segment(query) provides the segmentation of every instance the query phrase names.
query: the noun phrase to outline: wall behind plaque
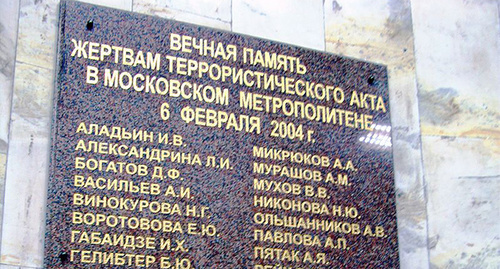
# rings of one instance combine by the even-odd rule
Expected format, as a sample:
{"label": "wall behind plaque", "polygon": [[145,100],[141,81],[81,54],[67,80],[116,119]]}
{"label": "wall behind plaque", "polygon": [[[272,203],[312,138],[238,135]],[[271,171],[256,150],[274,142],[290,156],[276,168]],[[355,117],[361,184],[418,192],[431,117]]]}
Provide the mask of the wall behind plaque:
{"label": "wall behind plaque", "polygon": [[[450,0],[441,1],[419,0],[310,0],[248,1],[242,0],[190,1],[172,0],[103,0],[102,5],[269,39],[388,65],[391,109],[401,268],[498,268],[500,264],[500,199],[500,116],[499,112],[500,56],[499,1],[490,0],[474,1]],[[8,1],[0,2],[0,125],[0,180],[3,214],[1,230],[0,268],[41,268],[43,261],[43,244],[49,136],[55,62],[58,0]]]}

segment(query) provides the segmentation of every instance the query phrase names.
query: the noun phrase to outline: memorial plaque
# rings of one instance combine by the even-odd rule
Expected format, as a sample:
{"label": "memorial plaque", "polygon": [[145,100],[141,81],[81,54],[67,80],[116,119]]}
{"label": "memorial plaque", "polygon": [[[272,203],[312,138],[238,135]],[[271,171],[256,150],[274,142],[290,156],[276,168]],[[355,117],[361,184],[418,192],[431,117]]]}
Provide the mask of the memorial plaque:
{"label": "memorial plaque", "polygon": [[271,41],[143,15],[70,1],[61,1],[60,12],[57,83],[54,99],[51,158],[44,262],[46,268],[275,268],[399,268],[387,73],[383,66]]}

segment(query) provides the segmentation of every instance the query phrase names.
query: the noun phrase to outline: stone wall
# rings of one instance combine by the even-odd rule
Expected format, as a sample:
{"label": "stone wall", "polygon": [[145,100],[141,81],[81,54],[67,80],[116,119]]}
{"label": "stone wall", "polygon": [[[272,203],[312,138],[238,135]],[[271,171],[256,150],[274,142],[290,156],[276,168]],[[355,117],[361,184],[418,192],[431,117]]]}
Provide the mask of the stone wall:
{"label": "stone wall", "polygon": [[[500,264],[500,142],[500,2],[493,0],[444,0],[440,1],[420,0],[277,0],[273,1],[255,0],[121,0],[93,1],[102,5],[264,38],[382,64],[388,66],[391,104],[391,110],[401,268],[498,268]],[[43,248],[52,97],[54,87],[58,0],[0,1],[0,124],[0,183],[3,212],[1,231],[0,268],[41,268],[43,264]]]}

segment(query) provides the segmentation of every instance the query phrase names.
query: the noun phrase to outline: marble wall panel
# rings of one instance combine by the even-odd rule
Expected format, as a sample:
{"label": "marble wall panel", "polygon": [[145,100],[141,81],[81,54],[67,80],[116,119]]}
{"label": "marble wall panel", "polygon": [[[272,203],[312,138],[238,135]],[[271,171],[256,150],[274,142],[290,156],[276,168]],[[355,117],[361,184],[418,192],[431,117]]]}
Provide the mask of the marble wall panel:
{"label": "marble wall panel", "polygon": [[500,165],[499,161],[500,145],[500,114],[498,109],[500,102],[500,38],[498,1],[460,1],[447,0],[438,2],[430,1],[412,1],[412,8],[415,42],[416,67],[419,92],[419,107],[421,116],[423,157],[428,198],[429,248],[431,267],[438,268],[498,268],[500,261],[498,257],[500,234],[498,220],[500,209],[498,201]]}
{"label": "marble wall panel", "polygon": [[252,0],[233,0],[232,5],[233,16],[232,25],[232,30],[235,32],[305,47],[320,50],[324,50],[323,8],[323,4],[321,0],[302,1],[300,0],[282,0],[272,1],[260,0],[256,1]]}
{"label": "marble wall panel", "polygon": [[418,122],[418,116],[415,77],[414,73],[408,72],[404,74],[389,67],[389,81],[390,86],[392,133],[397,209],[400,256],[400,268],[428,268],[427,231],[427,219],[425,189],[423,174],[423,166],[421,160],[421,141]]}
{"label": "marble wall panel", "polygon": [[13,97],[13,105],[11,117],[8,162],[6,174],[5,194],[1,249],[1,262],[5,264],[28,266],[40,266],[43,260],[43,243],[46,195],[46,188],[48,163],[51,104],[54,74],[52,70],[21,63],[16,63],[15,85]]}
{"label": "marble wall panel", "polygon": [[[3,177],[5,174],[6,168],[7,154],[5,153],[0,153],[0,178],[3,179]],[[1,182],[0,180],[0,190],[4,191],[4,183],[6,183],[2,180]],[[3,196],[3,193],[2,194]]]}
{"label": "marble wall panel", "polygon": [[400,268],[428,268],[427,233],[427,215],[423,173],[420,131],[419,123],[418,102],[413,44],[411,9],[409,0],[387,0],[365,1],[334,0],[325,2],[324,10],[325,14],[325,26],[326,50],[333,53],[386,65],[389,73],[389,90],[390,100],[395,178],[400,256]]}
{"label": "marble wall panel", "polygon": [[500,202],[498,195],[500,188],[500,140],[472,138],[463,138],[424,136],[423,141],[424,162],[426,169],[425,175],[427,179],[428,197],[429,243],[431,263],[434,268],[497,268],[500,263],[500,221]]}
{"label": "marble wall panel", "polygon": [[[57,36],[59,0],[43,0],[37,1],[21,0],[18,44],[17,61],[42,67],[52,69],[55,67],[55,58],[57,43]],[[86,0],[81,1],[106,6],[114,8],[118,8],[131,11],[132,5],[132,0],[112,0],[108,1]]]}
{"label": "marble wall panel", "polygon": [[8,265],[0,264],[0,269],[23,269],[27,268],[26,269],[30,267],[24,267],[16,266]]}
{"label": "marble wall panel", "polygon": [[4,197],[5,176],[7,159],[9,127],[10,123],[10,115],[12,98],[16,49],[19,9],[19,1],[2,1],[0,4],[0,28],[0,235],[2,226]]}
{"label": "marble wall panel", "polygon": [[[45,122],[39,121],[50,117],[52,102],[51,98],[54,86],[54,74],[52,69],[46,69],[18,62],[16,65],[16,70],[14,94],[13,98],[12,113],[29,120],[33,125],[38,127],[41,133],[47,134],[50,127]],[[12,120],[11,127],[15,126],[16,122]]]}
{"label": "marble wall panel", "polygon": [[[46,183],[48,159],[46,156],[49,143],[48,134],[40,133],[37,126],[33,126],[31,122],[14,114],[11,120],[15,123],[11,128],[11,134],[17,138],[10,141],[9,164],[7,168],[7,180],[5,188],[5,204],[1,250],[2,248],[1,263],[34,267],[42,265],[43,260],[43,242],[46,196]],[[48,126],[48,118],[46,122]]]}
{"label": "marble wall panel", "polygon": [[[2,1],[0,4],[0,26],[0,153],[7,153],[8,133],[8,127],[10,119],[10,114],[14,68],[16,45],[17,29],[18,23],[19,5],[18,1]],[[3,175],[0,174],[0,179],[3,179]]]}
{"label": "marble wall panel", "polygon": [[[5,153],[0,153],[0,197],[2,202],[0,204],[0,234],[1,235],[2,227],[3,223],[2,224],[3,214],[3,209],[5,189],[5,177],[7,158],[7,154]],[[1,236],[0,235],[0,241],[1,240]],[[1,254],[1,250],[0,248],[0,252]]]}
{"label": "marble wall panel", "polygon": [[[229,21],[225,21],[218,18],[216,14],[210,14],[200,15],[193,13],[181,11],[166,5],[156,5],[148,1],[140,0],[136,0],[133,4],[133,11],[136,12],[168,19],[189,23],[201,25],[212,28],[230,31],[231,29],[231,25]],[[215,17],[208,17],[213,16]]]}
{"label": "marble wall panel", "polygon": [[[163,16],[160,14],[166,14],[168,18],[175,19],[167,15],[171,13],[188,19],[189,18],[204,17],[210,19],[219,21],[223,23],[230,23],[231,19],[231,4],[232,0],[134,0],[134,11],[154,15]],[[199,18],[196,20],[203,20]]]}
{"label": "marble wall panel", "polygon": [[420,90],[420,110],[422,121],[422,134],[427,135],[435,135],[500,138],[500,38],[499,5],[498,1],[466,1],[446,0],[437,2],[428,0],[412,2],[416,51],[418,82]]}
{"label": "marble wall panel", "polygon": [[133,0],[104,0],[106,1],[98,0],[78,0],[78,1],[92,4],[97,5],[104,6],[112,8],[120,9],[124,10],[131,11],[132,9]]}
{"label": "marble wall panel", "polygon": [[[10,117],[10,129],[5,183],[4,218],[2,222],[1,261],[2,265],[15,265],[41,268],[43,261],[43,247],[47,183],[47,176],[52,100],[52,94],[54,87],[54,79],[57,27],[58,1],[28,1],[20,0],[19,30],[13,94],[12,95],[12,109]],[[118,0],[105,2],[113,7],[131,10],[132,0]]]}
{"label": "marble wall panel", "polygon": [[[17,32],[19,9],[19,1],[2,1],[0,4],[0,28],[0,202],[0,223],[3,217],[3,208],[4,194],[5,176],[7,157],[10,114],[13,88],[14,72]],[[0,232],[2,227],[0,224]]]}
{"label": "marble wall panel", "polygon": [[331,1],[325,1],[325,27],[326,45],[328,50],[342,55],[379,63],[400,65],[409,68],[413,68],[413,39],[410,0],[359,0],[355,1],[345,0],[333,0]]}
{"label": "marble wall panel", "polygon": [[20,62],[54,70],[55,61],[57,29],[58,0],[42,0],[38,1],[20,0],[20,6],[19,29],[18,37],[17,56],[16,60]]}

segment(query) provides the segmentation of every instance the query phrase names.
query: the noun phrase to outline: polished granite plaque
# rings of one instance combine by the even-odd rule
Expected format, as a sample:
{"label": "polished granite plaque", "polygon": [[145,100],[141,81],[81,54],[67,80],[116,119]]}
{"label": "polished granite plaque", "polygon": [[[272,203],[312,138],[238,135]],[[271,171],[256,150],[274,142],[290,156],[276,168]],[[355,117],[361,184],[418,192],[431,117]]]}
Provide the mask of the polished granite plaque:
{"label": "polished granite plaque", "polygon": [[47,221],[45,243],[45,268],[51,268],[399,268],[387,70],[383,66],[281,43],[164,19],[71,1],[61,1],[60,11],[57,79],[54,100]]}

